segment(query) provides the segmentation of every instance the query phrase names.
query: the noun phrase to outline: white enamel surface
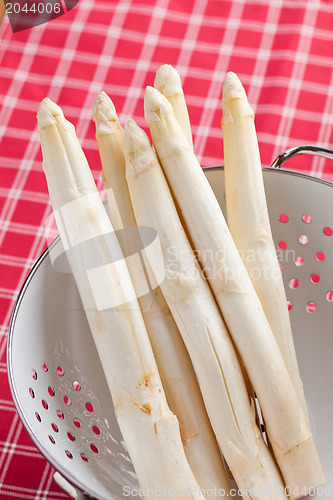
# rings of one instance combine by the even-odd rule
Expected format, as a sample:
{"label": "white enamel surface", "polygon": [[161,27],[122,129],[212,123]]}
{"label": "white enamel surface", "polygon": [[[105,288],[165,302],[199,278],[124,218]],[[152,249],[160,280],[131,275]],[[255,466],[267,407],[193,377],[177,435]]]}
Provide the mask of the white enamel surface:
{"label": "white enamel surface", "polygon": [[[100,499],[123,498],[123,486],[137,487],[134,471],[122,442],[106,383],[75,285],[71,275],[57,272],[52,267],[48,252],[46,253],[32,272],[23,288],[14,313],[9,334],[8,351],[9,374],[14,400],[23,422],[39,448],[55,467],[69,480],[91,495]],[[332,395],[333,365],[332,361],[333,339],[331,328],[333,317],[333,303],[326,300],[326,292],[333,289],[333,237],[324,236],[323,227],[333,226],[333,196],[332,185],[314,181],[304,176],[278,171],[264,170],[264,179],[274,240],[287,242],[287,250],[280,251],[287,296],[294,306],[290,312],[301,376],[303,381],[314,436],[324,468],[327,480],[326,487],[311,499],[333,498],[333,399]],[[223,170],[209,170],[207,176],[223,208]],[[307,313],[306,306],[309,301],[316,303],[316,312]],[[295,290],[288,286],[290,278],[296,278],[300,284]],[[300,267],[295,265],[293,256],[301,256],[305,263]],[[297,239],[303,235],[308,236],[308,245],[301,245]],[[286,224],[279,221],[279,214],[288,214],[289,220]],[[318,251],[325,253],[325,260],[321,262],[315,259]],[[320,275],[319,283],[311,283],[311,273]],[[313,221],[307,225],[301,218],[308,213]],[[76,417],[82,422],[79,430],[72,422]],[[87,402],[93,403],[94,410],[90,413],[85,406]],[[57,366],[64,367],[64,376],[58,376]],[[67,407],[63,396],[70,396],[72,404]],[[82,387],[77,392],[72,385],[75,380]],[[60,420],[56,413],[57,409],[63,411],[64,419]],[[84,452],[89,459],[86,464],[79,454]],[[92,443],[100,450],[96,454],[90,449]],[[91,428],[95,425],[101,430],[98,436]],[[43,398],[48,404],[48,410],[44,409],[41,402]],[[37,381],[32,378],[32,369],[37,371]],[[49,395],[48,386],[55,390],[55,396]],[[42,362],[47,362],[48,372],[43,371]],[[54,432],[51,423],[58,425],[59,432]],[[72,460],[66,456],[65,449],[73,454]],[[68,431],[75,436],[75,441],[69,440]],[[50,443],[49,434],[56,440],[55,444]],[[33,389],[35,397],[30,397],[29,388]],[[35,412],[39,412],[41,423],[36,419]]]}

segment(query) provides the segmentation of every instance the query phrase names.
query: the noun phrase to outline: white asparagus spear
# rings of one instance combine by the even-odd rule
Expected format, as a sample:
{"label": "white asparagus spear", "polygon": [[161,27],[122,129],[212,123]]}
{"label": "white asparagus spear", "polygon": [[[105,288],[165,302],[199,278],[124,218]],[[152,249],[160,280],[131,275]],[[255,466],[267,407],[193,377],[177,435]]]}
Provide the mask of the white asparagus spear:
{"label": "white asparagus spear", "polygon": [[162,93],[169,101],[173,108],[175,116],[181,127],[191,147],[193,148],[193,142],[190,122],[187,105],[185,99],[180,76],[177,70],[172,66],[168,64],[163,65],[157,70],[154,82],[154,87]]}
{"label": "white asparagus spear", "polygon": [[[282,480],[275,463],[270,454],[254,421],[254,409],[250,403],[239,363],[231,340],[208,284],[204,278],[182,226],[164,175],[146,134],[133,121],[129,121],[125,128],[124,146],[126,161],[126,173],[133,209],[138,224],[148,224],[157,230],[163,252],[166,276],[161,285],[161,289],[179,328],[195,369],[209,416],[219,444],[238,486],[243,492],[243,499],[263,500],[271,487],[271,499],[285,499]],[[147,254],[146,258],[155,272],[152,256]]]}
{"label": "white asparagus spear", "polygon": [[[229,486],[220,452],[212,429],[207,414],[192,364],[176,324],[159,287],[138,298],[139,305],[144,319],[170,409],[177,416],[185,452],[192,471],[200,487],[204,492],[215,491],[218,497],[218,491],[229,491]],[[110,216],[114,229],[121,229],[122,225],[118,220],[125,221],[126,226],[135,226],[136,222],[131,203],[125,176],[125,159],[122,147],[123,143],[123,130],[121,126],[114,106],[110,98],[103,92],[96,97],[93,109],[93,116],[96,127],[96,134],[103,171],[103,180],[108,191],[112,189],[114,194],[114,198],[119,211],[120,219],[114,206],[110,205]],[[128,267],[132,280],[136,270],[132,266],[133,261],[128,261]]]}
{"label": "white asparagus spear", "polygon": [[[152,87],[147,87],[145,97],[145,116],[150,129],[156,151],[195,248],[230,332],[242,358],[253,387],[258,397],[272,448],[286,484],[290,487],[292,492],[303,491],[324,483],[325,479],[311,431],[279,349],[248,274],[236,248],[218,203],[207,180],[174,115],[172,107],[165,97]],[[297,498],[298,493],[290,495]]]}
{"label": "white asparagus spear", "polygon": [[[48,99],[43,99],[37,114],[44,162],[44,168],[60,234],[65,248],[69,247],[67,254],[113,400],[116,416],[141,486],[147,498],[154,498],[158,490],[166,488],[173,499],[179,496],[179,491],[184,491],[184,498],[203,500],[184,453],[177,419],[169,410],[143,319],[137,303],[128,271],[122,260],[114,262],[115,254],[120,255],[116,239],[110,244],[113,228],[98,194],[88,164],[75,133],[74,127],[64,117],[61,109]],[[89,267],[88,253],[97,267]],[[108,308],[104,298],[111,298]],[[82,245],[78,252],[73,252],[78,245]],[[90,249],[82,248],[89,243]]]}
{"label": "white asparagus spear", "polygon": [[248,272],[275,337],[303,408],[307,414],[307,409],[296,356],[282,275],[276,253],[272,236],[266,201],[258,142],[254,122],[254,114],[248,102],[245,91],[236,73],[228,72],[224,81],[222,102],[223,114],[221,125],[223,129],[225,184],[228,224],[231,234]]}

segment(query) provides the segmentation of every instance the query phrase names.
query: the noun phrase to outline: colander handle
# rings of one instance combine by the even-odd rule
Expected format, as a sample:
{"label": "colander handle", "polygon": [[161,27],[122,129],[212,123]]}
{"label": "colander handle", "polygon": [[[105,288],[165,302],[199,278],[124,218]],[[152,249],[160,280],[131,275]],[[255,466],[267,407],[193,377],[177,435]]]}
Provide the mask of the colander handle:
{"label": "colander handle", "polygon": [[329,159],[333,159],[333,150],[329,148],[326,148],[314,145],[301,145],[299,146],[291,147],[278,156],[271,165],[272,168],[280,168],[287,160],[296,155],[300,154],[317,155]]}
{"label": "colander handle", "polygon": [[67,493],[69,497],[74,499],[77,500],[87,500],[90,498],[80,491],[66,480],[58,471],[56,471],[53,477],[57,484],[61,487],[63,491]]}

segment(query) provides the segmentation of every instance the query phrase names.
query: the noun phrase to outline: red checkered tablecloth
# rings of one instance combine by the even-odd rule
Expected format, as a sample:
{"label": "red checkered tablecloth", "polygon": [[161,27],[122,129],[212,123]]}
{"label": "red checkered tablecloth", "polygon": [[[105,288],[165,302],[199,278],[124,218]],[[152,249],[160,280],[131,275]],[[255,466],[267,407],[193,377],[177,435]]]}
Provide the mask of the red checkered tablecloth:
{"label": "red checkered tablecloth", "polygon": [[[13,34],[6,18],[0,31],[0,323],[0,498],[45,499],[61,500],[66,497],[53,480],[53,470],[31,442],[16,412],[8,386],[6,366],[6,337],[11,313],[19,290],[33,263],[46,246],[42,225],[51,210],[41,162],[41,154],[35,112],[42,98],[48,96],[62,107],[67,118],[74,123],[97,182],[101,187],[99,158],[91,109],[97,93],[104,90],[112,97],[122,122],[132,117],[146,129],[143,118],[143,96],[145,85],[153,83],[155,70],[162,64],[170,63],[178,69],[182,78],[192,124],[195,150],[202,165],[223,164],[222,137],[220,126],[221,112],[221,87],[226,71],[233,70],[239,75],[247,91],[250,102],[256,113],[256,123],[263,165],[270,165],[274,158],[287,147],[307,143],[333,147],[333,3],[327,0],[276,0],[269,2],[261,0],[123,0],[116,2],[105,0],[81,0],[70,12],[46,24]],[[333,181],[333,161],[303,156],[291,160],[288,167]]]}

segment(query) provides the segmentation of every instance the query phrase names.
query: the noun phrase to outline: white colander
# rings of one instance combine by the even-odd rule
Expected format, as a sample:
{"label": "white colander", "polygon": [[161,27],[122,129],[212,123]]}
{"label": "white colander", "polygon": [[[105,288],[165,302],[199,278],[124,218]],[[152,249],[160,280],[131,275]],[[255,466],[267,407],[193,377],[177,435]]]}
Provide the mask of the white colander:
{"label": "white colander", "polygon": [[[52,266],[48,248],[36,262],[21,290],[14,309],[9,329],[7,354],[9,382],[16,407],[22,421],[39,450],[59,472],[74,488],[68,489],[65,480],[62,484],[72,496],[81,497],[89,495],[102,500],[119,499],[132,495],[138,486],[135,474],[115,418],[111,398],[72,275],[58,272]],[[265,168],[263,172],[272,229],[282,267],[297,353],[315,439],[327,478],[327,485],[314,498],[333,498],[333,333],[333,183],[290,171]],[[221,167],[205,169],[207,177],[224,211],[224,173]],[[300,147],[284,153],[273,165],[278,166],[289,157],[300,152],[311,153],[314,147]],[[333,151],[316,149],[315,154],[333,155]],[[59,245],[59,238],[51,246]]]}

